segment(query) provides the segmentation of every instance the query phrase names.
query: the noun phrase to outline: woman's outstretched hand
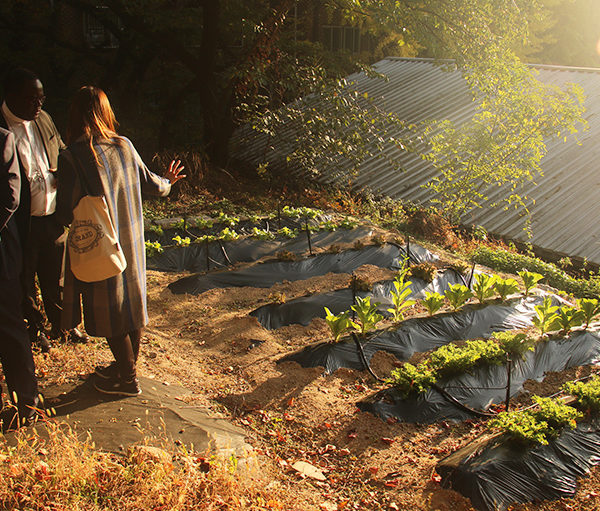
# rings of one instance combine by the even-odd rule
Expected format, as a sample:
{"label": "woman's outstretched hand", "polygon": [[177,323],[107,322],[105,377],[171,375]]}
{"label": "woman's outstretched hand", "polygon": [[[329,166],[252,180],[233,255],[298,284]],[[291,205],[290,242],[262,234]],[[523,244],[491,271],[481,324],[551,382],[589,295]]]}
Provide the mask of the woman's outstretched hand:
{"label": "woman's outstretched hand", "polygon": [[180,160],[173,160],[164,176],[165,178],[169,180],[172,185],[181,179],[185,178],[186,176],[185,174],[181,174],[185,167],[182,165]]}

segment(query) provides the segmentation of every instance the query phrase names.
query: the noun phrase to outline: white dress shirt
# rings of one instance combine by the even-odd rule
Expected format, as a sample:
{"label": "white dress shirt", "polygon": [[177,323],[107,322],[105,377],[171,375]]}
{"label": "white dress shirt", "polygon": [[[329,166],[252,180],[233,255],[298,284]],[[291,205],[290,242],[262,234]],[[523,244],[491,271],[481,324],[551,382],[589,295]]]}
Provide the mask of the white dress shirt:
{"label": "white dress shirt", "polygon": [[7,122],[8,127],[14,135],[20,162],[23,166],[23,170],[28,179],[31,193],[31,216],[46,216],[55,212],[56,206],[56,178],[53,172],[50,172],[49,164],[44,144],[38,127],[35,122],[21,119],[12,113],[4,101],[2,105],[2,112]]}

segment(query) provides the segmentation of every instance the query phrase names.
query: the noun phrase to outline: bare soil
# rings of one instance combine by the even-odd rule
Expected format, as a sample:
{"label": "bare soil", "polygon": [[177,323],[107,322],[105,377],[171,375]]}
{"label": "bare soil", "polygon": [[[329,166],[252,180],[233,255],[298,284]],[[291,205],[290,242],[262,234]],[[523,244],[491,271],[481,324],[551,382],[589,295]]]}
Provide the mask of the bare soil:
{"label": "bare soil", "polygon": [[[382,388],[365,372],[342,369],[331,375],[324,375],[322,368],[305,369],[293,362],[277,363],[280,358],[305,346],[330,339],[325,320],[316,319],[306,327],[295,325],[268,332],[248,313],[269,301],[274,293],[283,293],[288,300],[318,291],[325,292],[347,286],[349,276],[332,274],[302,281],[282,283],[269,289],[247,288],[214,289],[197,296],[172,294],[166,286],[185,275],[149,271],[147,280],[150,323],[145,333],[139,365],[140,374],[185,387],[192,392],[191,402],[227,418],[244,429],[260,460],[262,477],[269,481],[273,489],[286,491],[302,510],[383,509],[459,511],[472,509],[468,500],[456,492],[441,488],[435,468],[438,461],[483,433],[486,428],[477,420],[456,424],[445,422],[427,425],[395,423],[358,411],[355,403]],[[48,355],[36,354],[36,361],[44,386],[82,377],[96,364],[111,359],[105,343],[99,341],[86,345],[65,345],[52,349]],[[532,505],[514,506],[519,510],[583,510],[600,509],[600,470],[594,469],[590,477],[580,480],[580,488],[575,498]],[[562,382],[589,372],[589,368],[578,368],[548,376],[543,383],[529,382],[526,389],[541,395],[551,395]],[[387,374],[396,362],[390,354],[378,353],[373,360],[373,370],[382,375]],[[302,475],[291,466],[299,460],[315,466],[326,478],[322,481]],[[381,277],[381,269],[365,267],[362,273],[375,280]]]}

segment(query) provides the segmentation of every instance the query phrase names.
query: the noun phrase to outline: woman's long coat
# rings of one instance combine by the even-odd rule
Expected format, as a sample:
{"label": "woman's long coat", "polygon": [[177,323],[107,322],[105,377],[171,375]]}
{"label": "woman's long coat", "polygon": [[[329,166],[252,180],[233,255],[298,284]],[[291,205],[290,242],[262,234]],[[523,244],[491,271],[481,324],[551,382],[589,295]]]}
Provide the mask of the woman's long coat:
{"label": "woman's long coat", "polygon": [[[128,266],[121,274],[102,281],[90,283],[79,281],[71,271],[67,247],[65,262],[62,328],[71,329],[81,323],[81,301],[83,305],[85,330],[92,336],[113,337],[141,328],[147,324],[145,247],[142,208],[142,194],[165,196],[171,191],[169,181],[151,172],[143,162],[130,141],[122,136],[94,143],[95,158],[88,141],[77,141],[60,154],[58,165],[57,215],[65,225],[69,225],[73,217],[72,212],[87,188],[90,195],[104,195]],[[79,171],[84,173],[84,186],[79,176]]]}

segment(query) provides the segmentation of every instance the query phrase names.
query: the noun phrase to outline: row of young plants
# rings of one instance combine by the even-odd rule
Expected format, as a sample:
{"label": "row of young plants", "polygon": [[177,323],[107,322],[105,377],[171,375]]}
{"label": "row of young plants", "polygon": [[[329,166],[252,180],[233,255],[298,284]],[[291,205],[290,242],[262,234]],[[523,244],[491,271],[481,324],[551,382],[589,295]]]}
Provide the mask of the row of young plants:
{"label": "row of young plants", "polygon": [[594,298],[600,296],[600,276],[592,276],[588,279],[572,277],[565,271],[553,264],[544,261],[538,258],[487,246],[479,246],[471,255],[471,260],[476,263],[484,265],[498,271],[513,273],[523,269],[543,275],[544,282],[557,289],[578,297]]}
{"label": "row of young plants", "polygon": [[563,399],[533,396],[534,406],[527,409],[501,412],[487,423],[488,428],[506,434],[509,438],[518,443],[528,445],[542,444],[547,445],[550,439],[557,438],[565,428],[575,429],[578,419],[597,416],[600,412],[600,377],[595,375],[587,381],[567,382],[561,387],[561,391],[575,398],[571,404],[566,403]]}
{"label": "row of young plants", "polygon": [[[152,257],[173,246],[182,247],[188,246],[193,243],[208,243],[216,241],[233,241],[243,236],[233,228],[241,221],[239,217],[227,215],[221,211],[213,220],[200,218],[192,222],[182,219],[172,225],[173,228],[181,230],[190,235],[183,237],[179,234],[172,238],[173,245],[163,245],[158,241],[146,241],[146,257]],[[332,232],[338,229],[352,230],[358,225],[357,221],[347,217],[338,222],[330,220],[320,222],[318,226],[307,223],[323,213],[319,210],[304,207],[294,208],[286,206],[280,211],[280,216],[296,220],[301,219],[305,220],[304,231],[328,230]],[[292,239],[299,235],[300,229],[285,226],[276,230],[264,229],[253,227],[248,237],[264,241],[274,240],[277,236]],[[221,231],[215,234],[207,234],[196,236],[188,231],[191,226],[204,230],[211,230],[216,223],[225,226]],[[153,225],[148,229],[155,234],[160,236],[164,234],[163,228],[157,225]],[[255,215],[247,218],[252,223],[259,223],[262,219]]]}
{"label": "row of young plants", "polygon": [[566,306],[559,307],[552,305],[552,299],[547,295],[542,304],[535,306],[536,315],[533,319],[533,324],[539,329],[540,335],[537,339],[522,333],[506,332],[495,332],[489,340],[470,340],[460,347],[454,344],[443,346],[430,354],[428,358],[416,365],[406,363],[392,372],[388,382],[405,395],[424,392],[430,389],[438,380],[470,372],[476,367],[482,365],[503,364],[509,358],[513,360],[524,355],[528,351],[534,350],[536,343],[545,339],[545,334],[549,331],[558,331],[561,336],[567,335],[574,327],[584,324],[587,330],[590,322],[600,313],[600,302],[595,299],[578,299],[578,308]]}

